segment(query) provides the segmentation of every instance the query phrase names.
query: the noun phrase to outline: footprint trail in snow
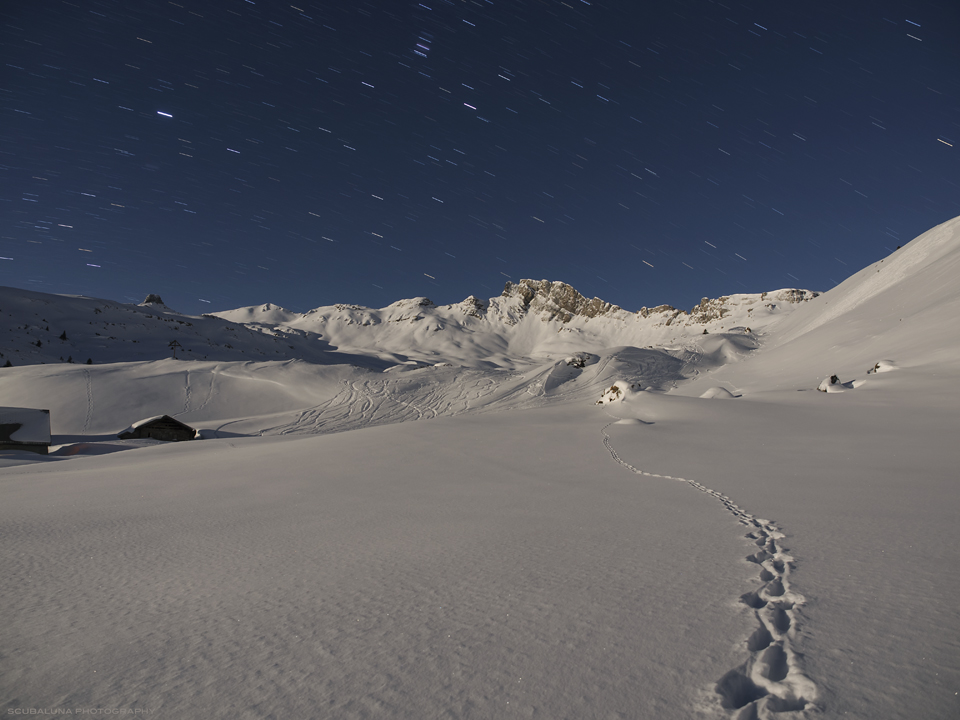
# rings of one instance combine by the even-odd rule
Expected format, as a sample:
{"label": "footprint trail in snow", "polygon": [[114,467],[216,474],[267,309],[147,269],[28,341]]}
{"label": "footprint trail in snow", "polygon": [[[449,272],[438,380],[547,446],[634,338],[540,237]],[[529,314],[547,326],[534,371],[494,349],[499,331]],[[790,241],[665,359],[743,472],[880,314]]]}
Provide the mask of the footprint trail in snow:
{"label": "footprint trail in snow", "polygon": [[798,633],[798,611],[805,601],[804,597],[791,589],[790,574],[796,564],[782,544],[784,534],[775,523],[754,516],[737,505],[728,497],[693,480],[643,471],[629,464],[618,455],[607,432],[612,422],[602,428],[604,445],[614,460],[637,475],[681,481],[717,499],[748,531],[745,537],[753,542],[756,549],[746,559],[758,566],[759,587],[742,595],[739,601],[751,608],[757,621],[757,627],[746,641],[749,656],[745,662],[725,673],[715,686],[721,705],[738,720],[763,720],[773,718],[779,713],[816,710],[817,686],[802,672],[798,655],[791,646]]}

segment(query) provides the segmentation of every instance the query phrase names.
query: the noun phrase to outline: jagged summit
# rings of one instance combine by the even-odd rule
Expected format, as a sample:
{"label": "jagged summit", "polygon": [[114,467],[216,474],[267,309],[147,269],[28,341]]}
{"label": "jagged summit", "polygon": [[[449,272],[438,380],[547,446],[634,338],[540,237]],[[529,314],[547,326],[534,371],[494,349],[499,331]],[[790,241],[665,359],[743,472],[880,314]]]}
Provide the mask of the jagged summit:
{"label": "jagged summit", "polygon": [[461,302],[450,305],[450,309],[459,311],[464,315],[478,319],[483,318],[487,310],[488,305],[474,295],[470,295]]}
{"label": "jagged summit", "polygon": [[590,318],[613,313],[622,309],[617,306],[606,302],[598,298],[588,299],[567,283],[557,281],[523,279],[516,283],[507,282],[502,294],[504,298],[516,297],[521,300],[525,308],[542,315],[545,321],[557,319],[566,324],[576,316]]}

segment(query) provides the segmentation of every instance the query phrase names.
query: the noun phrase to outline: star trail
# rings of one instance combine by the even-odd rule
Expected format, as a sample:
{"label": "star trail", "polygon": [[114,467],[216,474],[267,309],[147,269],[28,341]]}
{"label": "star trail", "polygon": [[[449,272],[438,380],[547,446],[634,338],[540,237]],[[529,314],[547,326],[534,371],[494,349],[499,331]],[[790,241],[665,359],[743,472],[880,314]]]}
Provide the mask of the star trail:
{"label": "star trail", "polygon": [[666,303],[688,308],[704,297],[794,286],[823,291],[933,226],[960,214],[960,45],[960,7],[951,2],[812,2],[796,4],[613,0],[435,0],[428,2],[101,1],[4,3],[0,13],[3,65],[0,74],[0,285],[135,301],[154,291],[179,311],[198,312],[270,302],[298,311],[339,302],[378,306],[423,294],[440,303],[499,294],[506,279],[556,279],[629,309]]}

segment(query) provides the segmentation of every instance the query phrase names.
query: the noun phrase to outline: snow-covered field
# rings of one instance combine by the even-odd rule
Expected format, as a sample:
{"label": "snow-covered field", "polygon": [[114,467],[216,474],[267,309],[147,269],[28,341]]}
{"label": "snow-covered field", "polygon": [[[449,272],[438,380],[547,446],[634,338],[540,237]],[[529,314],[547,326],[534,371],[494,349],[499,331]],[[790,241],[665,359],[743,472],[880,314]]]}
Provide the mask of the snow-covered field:
{"label": "snow-covered field", "polygon": [[[3,580],[0,590],[0,691],[7,714],[139,710],[156,717],[481,718],[943,718],[960,716],[960,496],[956,469],[960,456],[960,224],[960,218],[940,226],[821,296],[790,291],[719,299],[687,315],[664,309],[635,314],[535,283],[495,299],[438,308],[417,298],[379,310],[337,306],[298,316],[268,305],[189,320],[157,305],[141,307],[2,289],[2,352],[14,365],[0,370],[0,405],[51,409],[52,455],[0,452],[0,522]],[[206,440],[186,443],[115,439],[134,420],[165,413],[200,429]],[[55,343],[73,343],[73,360],[101,351],[93,365],[61,363],[46,354]],[[168,327],[175,335],[196,359],[165,359]],[[836,374],[828,393],[815,389]]]}

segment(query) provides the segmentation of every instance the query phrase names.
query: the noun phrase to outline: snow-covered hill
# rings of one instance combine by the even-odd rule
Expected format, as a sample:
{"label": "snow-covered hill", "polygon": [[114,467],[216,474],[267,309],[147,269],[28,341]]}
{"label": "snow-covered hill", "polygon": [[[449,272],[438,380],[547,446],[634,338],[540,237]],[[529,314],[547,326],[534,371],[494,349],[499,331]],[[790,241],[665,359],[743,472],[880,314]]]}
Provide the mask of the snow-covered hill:
{"label": "snow-covered hill", "polygon": [[823,378],[836,374],[844,381],[864,376],[877,362],[889,359],[904,367],[927,367],[933,373],[938,365],[953,367],[960,356],[960,217],[931,229],[883,259],[858,272],[833,289],[796,307],[796,311],[769,326],[763,349],[747,362],[701,373],[701,377],[682,391],[686,394],[698,393],[710,383],[726,384],[739,392],[769,389],[816,386]]}
{"label": "snow-covered hill", "polygon": [[[823,295],[790,290],[705,301],[689,314],[663,307],[631,313],[550,281],[522,281],[495,298],[440,307],[418,298],[377,310],[337,305],[299,315],[266,305],[192,319],[153,303],[143,307],[9,290],[0,294],[1,350],[14,366],[0,369],[0,405],[49,408],[56,452],[48,456],[0,452],[1,606],[0,697],[10,714],[53,714],[66,708],[142,709],[161,717],[552,717],[727,718],[954,717],[960,683],[960,575],[960,486],[956,480],[960,363],[960,217],[932,230]],[[115,433],[141,418],[165,413],[202,430],[203,442],[118,441]],[[176,361],[168,356],[171,338],[184,348]],[[830,393],[815,390],[834,374]]]}
{"label": "snow-covered hill", "polygon": [[197,317],[181,315],[160,302],[147,302],[137,305],[92,298],[48,294],[0,286],[0,365],[24,366],[45,363],[85,363],[98,364],[161,359],[173,356],[172,342],[178,342],[178,357],[184,360],[210,360],[229,361],[301,359],[317,363],[330,362],[326,343],[304,331],[260,327],[250,328],[209,315]]}

